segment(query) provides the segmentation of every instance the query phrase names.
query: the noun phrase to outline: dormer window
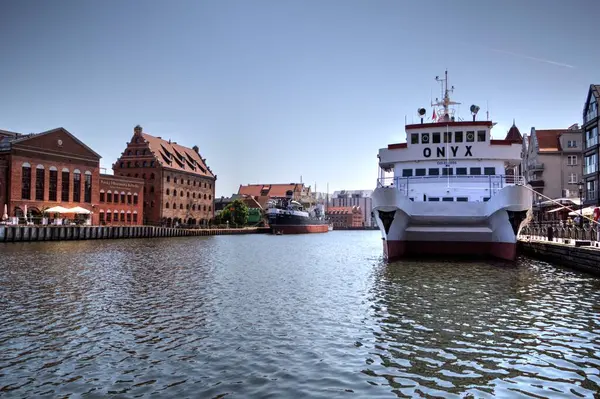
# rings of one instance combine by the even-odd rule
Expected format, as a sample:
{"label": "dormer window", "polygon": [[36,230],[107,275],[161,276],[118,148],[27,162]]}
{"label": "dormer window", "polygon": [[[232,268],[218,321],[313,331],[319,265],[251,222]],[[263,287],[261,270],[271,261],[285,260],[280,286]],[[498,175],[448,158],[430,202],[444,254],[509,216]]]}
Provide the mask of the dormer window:
{"label": "dormer window", "polygon": [[411,135],[411,144],[418,144],[419,142],[419,135],[414,133],[412,134]]}
{"label": "dormer window", "polygon": [[432,134],[432,143],[436,144],[441,142],[441,134],[439,132],[435,132],[433,133]]}

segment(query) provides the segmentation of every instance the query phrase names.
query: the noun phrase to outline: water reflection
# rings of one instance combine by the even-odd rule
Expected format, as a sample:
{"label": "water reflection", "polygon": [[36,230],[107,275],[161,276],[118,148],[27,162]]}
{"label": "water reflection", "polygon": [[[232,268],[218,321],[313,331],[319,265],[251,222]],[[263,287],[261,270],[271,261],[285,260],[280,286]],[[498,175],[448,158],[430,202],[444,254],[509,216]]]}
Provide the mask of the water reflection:
{"label": "water reflection", "polygon": [[383,378],[398,395],[428,395],[448,397],[461,397],[468,393],[476,397],[515,397],[525,393],[547,397],[591,397],[599,390],[598,365],[598,279],[521,258],[516,267],[501,263],[405,262],[378,267],[371,298],[374,319],[378,320],[373,346],[364,371],[375,382]]}
{"label": "water reflection", "polygon": [[349,397],[463,397],[469,393],[477,397],[591,397],[599,390],[598,279],[523,258],[515,265],[490,262],[405,262],[388,265],[381,261],[381,241],[377,232],[334,232],[323,235],[273,236],[266,235],[145,240],[90,241],[4,245],[0,247],[0,394],[9,397],[115,396],[204,397]]}

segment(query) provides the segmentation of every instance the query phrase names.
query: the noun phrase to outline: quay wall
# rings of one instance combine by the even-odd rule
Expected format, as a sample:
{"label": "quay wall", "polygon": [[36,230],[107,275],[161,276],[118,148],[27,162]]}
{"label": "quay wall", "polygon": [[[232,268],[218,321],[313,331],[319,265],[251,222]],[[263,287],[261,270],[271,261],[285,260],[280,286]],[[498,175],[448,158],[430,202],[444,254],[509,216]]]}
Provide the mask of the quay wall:
{"label": "quay wall", "polygon": [[136,238],[177,237],[252,234],[268,233],[271,229],[267,228],[214,229],[185,229],[149,226],[0,226],[0,242],[56,241],[61,240],[117,239]]}
{"label": "quay wall", "polygon": [[600,249],[592,246],[577,246],[555,242],[528,240],[522,239],[518,241],[518,251],[533,258],[542,260],[579,270],[588,272],[593,274],[600,275]]}

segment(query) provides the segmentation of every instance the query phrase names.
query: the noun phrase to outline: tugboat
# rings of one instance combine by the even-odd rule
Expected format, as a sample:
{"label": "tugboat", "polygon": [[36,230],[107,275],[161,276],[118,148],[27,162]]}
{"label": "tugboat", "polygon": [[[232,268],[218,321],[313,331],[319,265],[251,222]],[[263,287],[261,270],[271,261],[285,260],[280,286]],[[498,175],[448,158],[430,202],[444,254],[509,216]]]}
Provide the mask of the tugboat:
{"label": "tugboat", "polygon": [[518,173],[521,158],[522,136],[514,124],[504,140],[491,139],[491,129],[495,124],[488,120],[475,120],[479,106],[471,105],[472,120],[463,120],[456,115],[453,106],[460,103],[452,102],[449,95],[455,87],[448,89],[448,75],[446,70],[445,78],[435,77],[442,85],[442,99],[431,104],[434,110],[430,123],[424,123],[426,110],[420,107],[417,112],[421,123],[405,125],[407,141],[382,148],[378,154],[380,173],[376,188],[372,195],[373,213],[382,235],[384,256],[391,261],[410,255],[489,255],[511,261],[516,257],[516,235],[532,206],[533,190]]}
{"label": "tugboat", "polygon": [[304,209],[301,203],[293,200],[293,191],[286,191],[286,198],[274,198],[268,201],[266,213],[272,233],[277,235],[286,234],[325,233],[329,231],[329,223],[326,219],[322,208],[318,206],[309,211]]}

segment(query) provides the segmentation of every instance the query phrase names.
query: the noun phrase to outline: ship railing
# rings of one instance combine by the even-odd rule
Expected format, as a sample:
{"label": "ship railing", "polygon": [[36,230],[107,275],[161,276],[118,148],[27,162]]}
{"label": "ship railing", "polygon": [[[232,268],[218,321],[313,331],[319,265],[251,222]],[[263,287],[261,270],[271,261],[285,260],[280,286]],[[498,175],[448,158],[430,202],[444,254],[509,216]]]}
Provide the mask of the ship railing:
{"label": "ship railing", "polygon": [[377,188],[383,187],[394,188],[402,192],[408,193],[410,187],[414,185],[425,184],[448,184],[453,188],[480,189],[487,189],[491,192],[497,191],[507,186],[521,185],[525,184],[524,176],[504,175],[440,175],[438,176],[422,176],[400,177],[393,177],[379,178],[377,182]]}

